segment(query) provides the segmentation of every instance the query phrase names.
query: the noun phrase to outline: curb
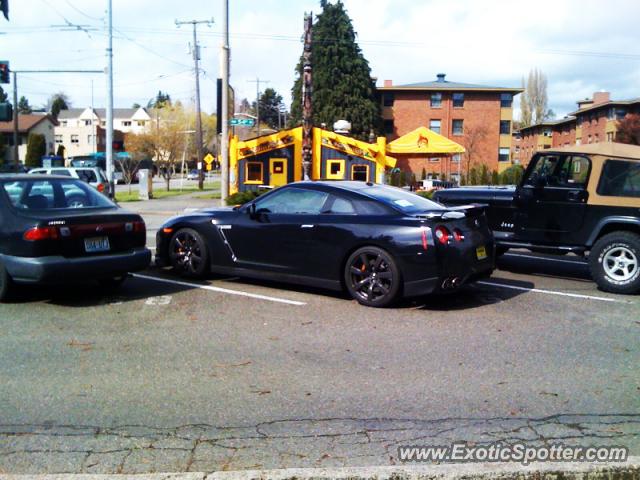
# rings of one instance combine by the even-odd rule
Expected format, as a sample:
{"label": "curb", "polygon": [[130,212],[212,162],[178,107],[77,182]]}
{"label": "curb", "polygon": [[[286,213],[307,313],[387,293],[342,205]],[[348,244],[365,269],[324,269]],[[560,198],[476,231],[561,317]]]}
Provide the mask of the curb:
{"label": "curb", "polygon": [[201,473],[115,474],[56,474],[34,475],[12,475],[0,474],[0,480],[104,480],[113,478],[121,480],[127,479],[144,480],[250,480],[258,479],[289,480],[335,479],[364,480],[380,479],[407,480],[445,480],[498,479],[503,480],[515,478],[521,480],[558,479],[569,480],[630,479],[640,479],[640,457],[630,457],[626,462],[612,463],[588,463],[566,462],[535,463],[525,466],[515,463],[467,463],[415,466],[346,467],[342,468],[297,468],[266,470],[246,470],[223,472]]}

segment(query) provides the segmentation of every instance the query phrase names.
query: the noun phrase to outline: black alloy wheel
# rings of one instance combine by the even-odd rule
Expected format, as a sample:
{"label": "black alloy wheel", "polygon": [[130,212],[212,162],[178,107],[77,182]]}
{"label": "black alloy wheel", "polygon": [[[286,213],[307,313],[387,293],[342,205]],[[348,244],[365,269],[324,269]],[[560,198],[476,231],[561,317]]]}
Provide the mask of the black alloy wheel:
{"label": "black alloy wheel", "polygon": [[169,247],[169,255],[170,263],[174,270],[180,274],[187,277],[198,278],[203,276],[207,272],[208,258],[208,253],[203,237],[196,231],[189,228],[185,228],[177,231],[171,239]]}
{"label": "black alloy wheel", "polygon": [[391,255],[381,248],[371,246],[358,249],[348,259],[345,266],[345,284],[351,296],[361,304],[374,307],[384,307],[393,303],[396,299],[400,289],[401,281],[400,274],[395,261]]}

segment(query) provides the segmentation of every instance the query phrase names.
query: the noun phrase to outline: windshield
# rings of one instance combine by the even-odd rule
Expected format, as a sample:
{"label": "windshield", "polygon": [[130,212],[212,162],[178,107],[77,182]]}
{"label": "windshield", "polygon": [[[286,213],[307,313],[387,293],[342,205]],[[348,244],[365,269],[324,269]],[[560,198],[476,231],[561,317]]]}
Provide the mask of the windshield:
{"label": "windshield", "polygon": [[114,208],[116,205],[92,187],[81,181],[73,179],[36,179],[32,180],[23,180],[9,181],[2,183],[2,188],[15,208],[21,210],[49,210],[91,208]]}
{"label": "windshield", "polygon": [[371,197],[381,201],[405,213],[410,214],[433,210],[444,210],[443,206],[426,198],[411,192],[399,188],[387,186],[380,186],[378,185],[361,191]]}

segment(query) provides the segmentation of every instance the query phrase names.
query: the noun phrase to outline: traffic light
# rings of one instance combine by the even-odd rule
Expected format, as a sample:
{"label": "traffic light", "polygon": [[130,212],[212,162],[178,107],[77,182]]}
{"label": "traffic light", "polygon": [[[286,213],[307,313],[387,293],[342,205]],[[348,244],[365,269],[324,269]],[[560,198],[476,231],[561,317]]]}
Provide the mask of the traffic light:
{"label": "traffic light", "polygon": [[0,121],[11,121],[13,118],[13,109],[11,104],[9,103],[0,103]]}
{"label": "traffic light", "polygon": [[0,0],[0,9],[4,15],[7,21],[9,20],[9,8],[8,1],[10,0]]}
{"label": "traffic light", "polygon": [[0,84],[6,84],[10,83],[10,73],[9,62],[7,61],[0,61]]}

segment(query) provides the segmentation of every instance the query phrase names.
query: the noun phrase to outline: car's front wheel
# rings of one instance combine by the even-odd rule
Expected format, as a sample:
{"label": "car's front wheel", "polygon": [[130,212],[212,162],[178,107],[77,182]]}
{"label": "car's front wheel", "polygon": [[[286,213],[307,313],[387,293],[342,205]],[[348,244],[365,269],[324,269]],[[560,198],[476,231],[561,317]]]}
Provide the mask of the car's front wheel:
{"label": "car's front wheel", "polygon": [[615,293],[630,294],[640,291],[640,236],[634,232],[611,232],[598,240],[595,244],[589,255],[590,270],[595,281],[602,290]]}
{"label": "car's front wheel", "polygon": [[4,301],[8,299],[11,292],[13,286],[11,278],[8,273],[2,262],[0,262],[0,302]]}
{"label": "car's front wheel", "polygon": [[376,307],[383,307],[391,305],[399,295],[401,283],[401,275],[396,262],[390,254],[381,248],[370,246],[357,249],[348,259],[345,265],[344,278],[347,289],[352,297],[362,305]]}
{"label": "car's front wheel", "polygon": [[169,260],[171,265],[176,272],[186,277],[199,278],[205,275],[208,271],[208,251],[204,239],[200,233],[193,229],[188,228],[184,228],[177,231],[171,239],[169,246]]}

